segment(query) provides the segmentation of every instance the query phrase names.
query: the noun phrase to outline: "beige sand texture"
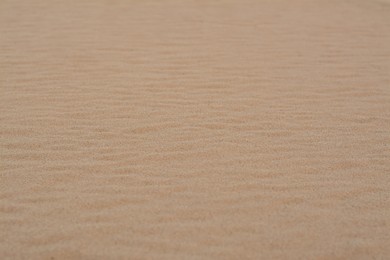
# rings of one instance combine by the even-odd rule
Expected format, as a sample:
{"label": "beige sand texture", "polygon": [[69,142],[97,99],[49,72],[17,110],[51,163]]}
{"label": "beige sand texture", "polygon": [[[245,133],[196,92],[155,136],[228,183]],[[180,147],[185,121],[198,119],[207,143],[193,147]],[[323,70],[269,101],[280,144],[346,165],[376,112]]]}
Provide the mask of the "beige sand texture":
{"label": "beige sand texture", "polygon": [[390,3],[381,0],[67,0],[0,0],[0,259],[360,259],[390,259]]}

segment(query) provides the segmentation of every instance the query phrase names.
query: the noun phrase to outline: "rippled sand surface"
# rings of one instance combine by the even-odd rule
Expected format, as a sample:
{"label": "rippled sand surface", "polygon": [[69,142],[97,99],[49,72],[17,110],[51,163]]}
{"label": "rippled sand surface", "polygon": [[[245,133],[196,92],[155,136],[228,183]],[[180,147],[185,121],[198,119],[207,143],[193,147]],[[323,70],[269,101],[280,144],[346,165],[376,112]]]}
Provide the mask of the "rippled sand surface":
{"label": "rippled sand surface", "polygon": [[288,258],[293,259],[390,258],[390,1],[377,0],[191,0],[127,0],[97,1],[0,0],[0,255],[2,259],[118,259],[253,259]]}

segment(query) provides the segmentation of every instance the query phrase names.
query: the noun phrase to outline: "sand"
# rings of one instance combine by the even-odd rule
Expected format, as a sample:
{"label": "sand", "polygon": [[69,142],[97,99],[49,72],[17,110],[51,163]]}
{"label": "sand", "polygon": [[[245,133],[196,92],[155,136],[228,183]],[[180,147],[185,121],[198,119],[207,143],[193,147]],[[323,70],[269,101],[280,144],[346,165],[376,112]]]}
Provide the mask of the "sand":
{"label": "sand", "polygon": [[390,4],[388,0],[218,0],[214,1],[198,0],[121,0],[103,1],[0,0],[0,259],[303,259],[389,259],[390,255]]}

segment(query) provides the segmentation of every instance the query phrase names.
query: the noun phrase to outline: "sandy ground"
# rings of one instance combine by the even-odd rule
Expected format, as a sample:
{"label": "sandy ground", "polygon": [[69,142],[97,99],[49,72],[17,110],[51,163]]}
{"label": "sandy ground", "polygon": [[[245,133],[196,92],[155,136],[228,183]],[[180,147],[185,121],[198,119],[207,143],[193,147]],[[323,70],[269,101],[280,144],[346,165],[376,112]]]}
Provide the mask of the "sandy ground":
{"label": "sandy ground", "polygon": [[2,259],[110,259],[257,259],[261,258],[320,259],[390,258],[390,5],[388,0],[235,0],[168,0],[154,1],[122,0],[102,1],[0,0],[0,255]]}

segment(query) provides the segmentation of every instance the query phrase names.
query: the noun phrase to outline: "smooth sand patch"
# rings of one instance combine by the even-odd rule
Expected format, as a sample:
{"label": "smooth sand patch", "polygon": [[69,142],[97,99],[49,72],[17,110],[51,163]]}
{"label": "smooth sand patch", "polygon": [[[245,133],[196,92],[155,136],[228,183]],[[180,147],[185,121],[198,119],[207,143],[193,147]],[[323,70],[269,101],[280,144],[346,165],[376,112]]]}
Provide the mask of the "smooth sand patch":
{"label": "smooth sand patch", "polygon": [[379,1],[347,0],[306,0],[130,1],[97,1],[1,0],[0,6],[0,255],[2,259],[67,259],[72,258],[183,259],[362,258],[390,258],[390,6]]}

